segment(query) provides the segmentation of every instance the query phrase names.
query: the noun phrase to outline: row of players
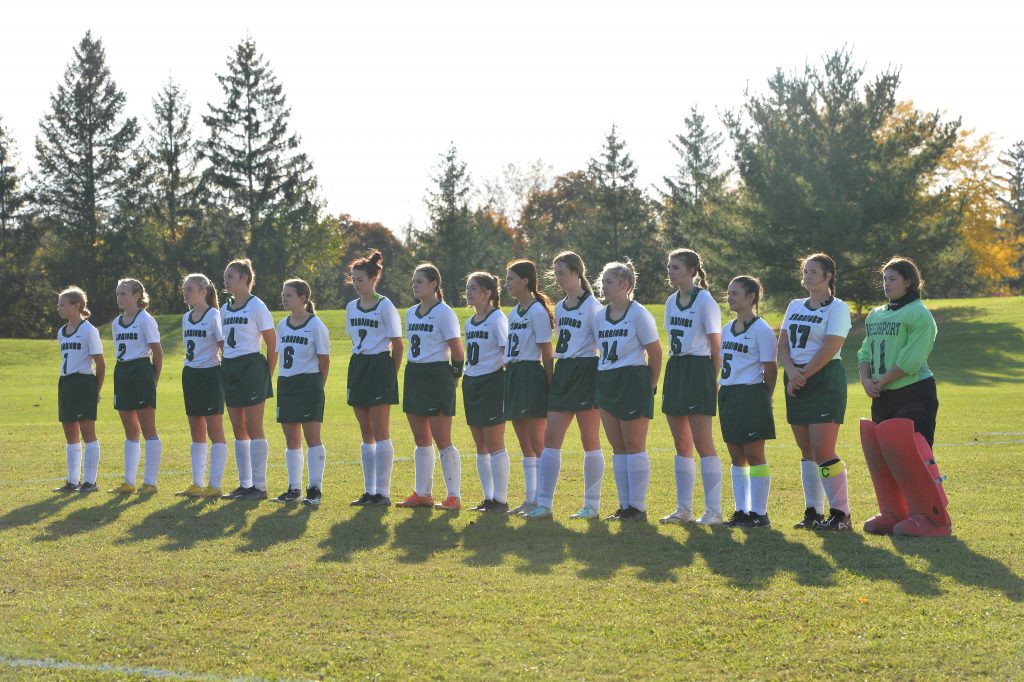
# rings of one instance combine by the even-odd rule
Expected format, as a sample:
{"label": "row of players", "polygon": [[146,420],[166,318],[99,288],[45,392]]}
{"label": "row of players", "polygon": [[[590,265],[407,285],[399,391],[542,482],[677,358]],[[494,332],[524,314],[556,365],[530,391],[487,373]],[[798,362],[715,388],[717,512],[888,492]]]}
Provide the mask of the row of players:
{"label": "row of players", "polygon": [[[598,433],[601,425],[610,444],[619,507],[610,520],[645,521],[650,467],[646,443],[662,368],[662,348],[654,316],[633,298],[637,275],[631,263],[608,263],[592,287],[580,256],[564,251],[553,260],[554,278],[565,297],[555,305],[539,288],[537,266],[527,259],[509,262],[504,286],[517,303],[507,315],[500,309],[501,286],[496,276],[480,271],[467,277],[465,298],[474,311],[461,331],[455,312],[444,302],[440,272],[428,263],[415,268],[411,290],[418,303],[407,310],[404,336],[396,306],[375,291],[384,269],[377,251],[350,263],[350,281],[359,296],[346,307],[346,327],[354,345],[348,371],[348,400],[359,423],[365,492],[352,505],[389,505],[394,450],[390,435],[390,406],[399,402],[398,374],[406,357],[402,405],[414,437],[415,490],[397,506],[461,509],[461,456],[450,436],[460,378],[484,499],[473,511],[513,513],[534,519],[551,517],[564,437],[575,418],[584,448],[584,505],[572,518],[598,518],[605,461]],[[670,344],[660,402],[675,444],[676,509],[660,522],[766,527],[770,473],[764,442],[775,437],[772,397],[781,363],[788,419],[801,454],[801,473],[806,509],[798,528],[841,531],[852,529],[844,463],[835,452],[846,409],[846,381],[839,354],[852,325],[849,306],[835,296],[836,266],[827,254],[815,253],[801,260],[801,279],[808,296],[789,303],[778,335],[758,314],[764,291],[756,277],[741,275],[729,282],[726,299],[735,317],[724,329],[699,254],[681,248],[668,255],[667,275],[675,289],[666,302],[664,324]],[[239,259],[225,267],[223,288],[232,300],[218,310],[217,289],[204,274],[189,275],[183,282],[184,399],[191,430],[193,483],[180,496],[266,500],[267,447],[262,414],[277,369],[277,418],[285,434],[288,488],[276,501],[320,503],[326,454],[321,435],[330,353],[329,332],[315,312],[308,283],[294,278],[283,283],[280,303],[289,313],[275,328],[268,307],[251,293],[256,274],[249,259]],[[942,535],[951,532],[944,496],[931,453],[938,402],[927,360],[937,332],[933,318],[920,299],[923,282],[914,262],[897,256],[881,268],[887,303],[868,315],[866,337],[858,354],[862,386],[872,401],[872,420],[861,420],[862,441],[881,511],[864,525],[867,532]],[[160,336],[142,283],[124,278],[115,289],[121,314],[111,326],[117,353],[113,399],[125,429],[125,477],[114,493],[155,493],[162,448],[155,424],[156,386],[162,364]],[[104,371],[101,343],[80,288],[61,292],[57,309],[67,324],[57,333],[63,355],[58,406],[67,441],[68,482],[58,491],[95,491],[100,452],[94,426]],[[525,501],[508,510],[509,459],[503,432],[511,420],[522,452]],[[716,413],[730,454],[735,511],[727,521],[721,510],[722,467],[711,432]],[[228,452],[222,419],[225,403],[232,423],[239,487],[224,496],[220,490]],[[697,450],[706,510],[696,519],[693,507]],[[447,494],[442,502],[433,502],[436,443]],[[138,491],[135,482],[142,453],[140,436],[145,438],[145,474]],[[304,461],[308,457],[308,488],[301,490]],[[211,439],[209,481],[206,486],[207,436]]]}

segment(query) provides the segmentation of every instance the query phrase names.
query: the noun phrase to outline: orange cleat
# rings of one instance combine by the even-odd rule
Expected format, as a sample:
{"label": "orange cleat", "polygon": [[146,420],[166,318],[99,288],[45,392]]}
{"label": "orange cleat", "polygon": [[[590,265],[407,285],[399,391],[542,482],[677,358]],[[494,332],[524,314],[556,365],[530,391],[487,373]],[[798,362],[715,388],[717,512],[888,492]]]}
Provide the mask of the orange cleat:
{"label": "orange cleat", "polygon": [[423,508],[421,507],[433,508],[434,502],[432,495],[420,496],[415,491],[402,502],[397,503],[396,506],[402,508]]}
{"label": "orange cleat", "polygon": [[451,511],[457,511],[461,509],[460,499],[454,496],[449,496],[443,501],[434,505],[436,508]]}

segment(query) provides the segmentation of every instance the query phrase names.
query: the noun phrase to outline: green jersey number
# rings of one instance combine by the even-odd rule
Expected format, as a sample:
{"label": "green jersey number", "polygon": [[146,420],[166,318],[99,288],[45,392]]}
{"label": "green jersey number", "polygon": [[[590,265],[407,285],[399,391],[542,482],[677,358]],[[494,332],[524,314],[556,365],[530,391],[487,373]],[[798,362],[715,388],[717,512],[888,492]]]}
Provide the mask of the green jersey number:
{"label": "green jersey number", "polygon": [[517,334],[512,334],[509,338],[510,343],[509,344],[508,357],[512,358],[520,356],[519,342],[519,338]]}
{"label": "green jersey number", "polygon": [[366,338],[368,333],[366,329],[360,328],[358,332],[359,341],[356,347],[356,351],[360,350],[363,343]]}
{"label": "green jersey number", "polygon": [[294,346],[286,345],[282,350],[282,365],[284,369],[290,369],[293,365],[294,359],[293,361],[294,350]]}
{"label": "green jersey number", "polygon": [[674,355],[678,355],[682,353],[682,341],[684,334],[684,330],[676,329],[672,329],[670,332],[670,352]]}
{"label": "green jersey number", "polygon": [[791,348],[806,348],[808,338],[811,331],[811,327],[807,325],[803,325],[791,324],[789,327],[789,335]]}
{"label": "green jersey number", "polygon": [[609,344],[609,342],[605,341],[601,343],[601,363],[613,363],[617,362],[619,358],[617,354],[617,339]]}
{"label": "green jersey number", "polygon": [[63,355],[63,359],[62,374],[65,375],[67,374],[67,368],[69,353],[64,353]]}
{"label": "green jersey number", "polygon": [[226,339],[226,342],[229,347],[234,348],[236,347],[237,343],[235,339],[235,327],[232,326]]}
{"label": "green jersey number", "polygon": [[725,353],[722,358],[722,362],[721,379],[727,379],[731,374],[731,361],[734,356],[732,353]]}
{"label": "green jersey number", "polygon": [[118,344],[117,355],[117,360],[119,361],[123,360],[127,350],[127,345],[123,342]]}
{"label": "green jersey number", "polygon": [[571,332],[567,329],[559,329],[559,333],[555,350],[556,353],[563,353],[567,352],[571,337]]}
{"label": "green jersey number", "polygon": [[194,360],[195,356],[195,350],[196,344],[193,339],[189,339],[186,345],[186,360],[190,362]]}
{"label": "green jersey number", "polygon": [[417,335],[412,335],[410,338],[410,353],[413,358],[419,357],[421,350],[421,338]]}
{"label": "green jersey number", "polygon": [[472,342],[467,345],[466,349],[467,361],[470,366],[474,366],[479,362],[480,348],[479,344],[475,342]]}

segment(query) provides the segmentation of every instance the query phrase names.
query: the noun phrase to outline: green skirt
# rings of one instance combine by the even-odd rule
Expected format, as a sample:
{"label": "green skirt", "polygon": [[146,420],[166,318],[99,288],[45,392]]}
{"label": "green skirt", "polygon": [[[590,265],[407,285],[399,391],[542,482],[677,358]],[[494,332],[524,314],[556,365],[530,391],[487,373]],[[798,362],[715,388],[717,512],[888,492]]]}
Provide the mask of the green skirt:
{"label": "green skirt", "polygon": [[[843,423],[847,401],[847,387],[845,371],[840,361],[833,359],[808,380],[804,387],[797,392],[795,398],[786,394],[787,421],[791,424],[803,425],[822,423]],[[784,387],[788,385],[789,379],[784,373],[783,383]]]}
{"label": "green skirt", "polygon": [[548,397],[547,410],[551,412],[575,413],[575,412],[596,409],[596,381],[598,357],[565,358],[556,361]]}
{"label": "green skirt", "polygon": [[716,410],[715,372],[713,362],[709,356],[684,355],[671,357],[666,364],[662,395],[662,413],[672,416],[685,416],[693,414],[715,416]]}
{"label": "green skirt", "polygon": [[199,416],[222,415],[224,411],[224,395],[221,377],[221,369],[219,365],[214,367],[202,368],[184,367],[181,376],[186,416]]}
{"label": "green skirt", "polygon": [[718,396],[720,425],[725,442],[739,444],[776,438],[771,398],[765,384],[761,384],[721,386]]}
{"label": "green skirt", "polygon": [[278,377],[277,384],[277,423],[285,423],[323,422],[325,396],[322,375],[318,372]]}
{"label": "green skirt", "polygon": [[147,358],[140,358],[135,360],[117,362],[114,371],[114,406],[117,411],[130,411],[150,407],[156,408],[157,401],[155,372],[151,360]]}
{"label": "green skirt", "polygon": [[58,384],[58,415],[60,423],[67,423],[83,421],[95,421],[97,417],[97,403],[98,399],[97,378],[92,374],[76,374],[60,376]]}
{"label": "green skirt", "polygon": [[435,416],[439,415],[454,416],[456,412],[456,380],[447,361],[427,363],[406,362],[405,369],[402,402],[404,413],[423,416]]}
{"label": "green skirt", "polygon": [[651,376],[647,365],[634,365],[598,372],[597,380],[597,403],[599,407],[620,419],[627,421],[643,417],[650,419],[654,416],[654,390],[651,384]]}
{"label": "green skirt", "polygon": [[350,406],[367,407],[379,405],[394,405],[399,403],[398,381],[390,351],[371,355],[353,354],[350,358],[347,374],[347,402]]}
{"label": "green skirt", "polygon": [[494,372],[477,376],[465,376],[462,381],[462,388],[467,424],[473,427],[487,427],[502,424],[506,421],[503,408],[504,400],[504,381],[505,371],[503,368]]}
{"label": "green skirt", "polygon": [[222,359],[222,379],[225,401],[228,407],[245,407],[259,404],[274,395],[266,357],[259,353],[253,353],[242,356]]}
{"label": "green skirt", "polygon": [[545,369],[539,362],[524,361],[511,363],[507,366],[504,381],[504,412],[506,420],[513,420],[531,418],[546,418],[548,410],[547,406],[548,384]]}

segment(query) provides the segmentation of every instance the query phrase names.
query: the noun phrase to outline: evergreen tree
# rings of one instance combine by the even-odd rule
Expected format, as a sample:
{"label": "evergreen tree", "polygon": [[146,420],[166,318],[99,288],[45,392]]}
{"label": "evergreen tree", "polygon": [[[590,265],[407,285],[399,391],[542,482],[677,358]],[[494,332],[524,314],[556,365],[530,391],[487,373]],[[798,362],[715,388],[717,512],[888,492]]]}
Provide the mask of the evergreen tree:
{"label": "evergreen tree", "polygon": [[473,215],[468,203],[473,190],[472,181],[465,162],[460,160],[455,145],[451,143],[431,178],[436,187],[429,190],[425,202],[428,209],[429,223],[426,229],[411,235],[417,260],[431,262],[440,270],[445,288],[445,300],[450,304],[455,304],[458,300],[461,279],[470,272],[467,258],[472,252],[483,245],[473,242]]}
{"label": "evergreen tree", "polygon": [[97,296],[97,287],[107,288],[109,282],[100,280],[101,274],[120,271],[119,251],[105,248],[108,239],[118,227],[126,204],[137,189],[137,167],[133,152],[139,129],[135,118],[124,116],[125,96],[111,77],[102,43],[87,32],[74,51],[74,57],[65,72],[63,80],[51,96],[51,110],[44,115],[35,144],[38,173],[36,188],[37,200],[56,247],[50,259],[50,271],[56,275],[53,286],[75,283],[86,288],[97,302],[93,312],[112,314],[114,306],[106,301],[109,297]]}
{"label": "evergreen tree", "polygon": [[17,171],[18,156],[12,135],[2,124],[2,117],[0,117],[0,257],[6,254],[13,240],[13,233],[16,228],[16,217],[25,204],[26,197],[21,187],[21,178]]}
{"label": "evergreen tree", "polygon": [[302,274],[317,266],[322,253],[314,248],[324,236],[324,225],[318,221],[321,200],[316,196],[317,182],[308,156],[299,150],[300,137],[288,129],[290,113],[281,84],[252,39],[248,38],[237,44],[227,62],[227,72],[217,76],[226,97],[222,106],[211,105],[203,120],[210,130],[202,148],[202,155],[210,164],[204,178],[214,205],[232,219],[221,226],[227,233],[227,241],[234,244],[237,255],[245,254],[254,260],[258,272],[257,291],[266,297],[274,294],[285,277]]}
{"label": "evergreen tree", "polygon": [[1001,160],[1006,170],[1004,181],[1004,196],[1001,200],[1003,209],[1002,224],[1010,236],[1009,240],[1015,246],[1017,253],[1016,263],[1017,277],[1011,284],[1017,292],[1024,291],[1024,140],[1015,143],[1003,156]]}

